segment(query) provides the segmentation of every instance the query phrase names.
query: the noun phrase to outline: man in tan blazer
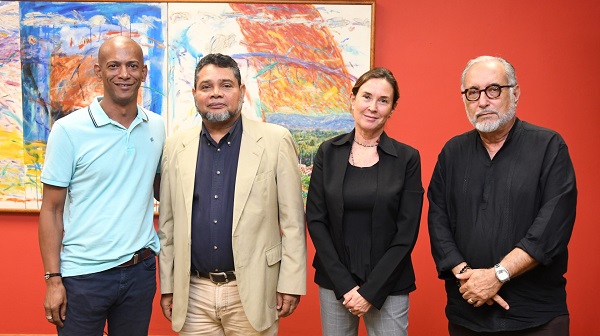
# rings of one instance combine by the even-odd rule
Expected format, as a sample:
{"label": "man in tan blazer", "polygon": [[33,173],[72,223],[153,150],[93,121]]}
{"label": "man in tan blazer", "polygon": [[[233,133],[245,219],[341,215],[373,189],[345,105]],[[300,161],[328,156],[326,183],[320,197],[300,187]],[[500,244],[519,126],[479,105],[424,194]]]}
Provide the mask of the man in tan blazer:
{"label": "man in tan blazer", "polygon": [[162,160],[159,231],[161,250],[159,258],[163,314],[172,322],[172,329],[182,335],[277,335],[278,319],[293,313],[306,289],[306,253],[305,220],[295,145],[289,131],[279,126],[250,120],[240,115],[245,91],[237,64],[231,57],[219,54],[209,54],[200,60],[196,68],[193,93],[197,110],[202,117],[203,125],[175,134],[167,139]]}

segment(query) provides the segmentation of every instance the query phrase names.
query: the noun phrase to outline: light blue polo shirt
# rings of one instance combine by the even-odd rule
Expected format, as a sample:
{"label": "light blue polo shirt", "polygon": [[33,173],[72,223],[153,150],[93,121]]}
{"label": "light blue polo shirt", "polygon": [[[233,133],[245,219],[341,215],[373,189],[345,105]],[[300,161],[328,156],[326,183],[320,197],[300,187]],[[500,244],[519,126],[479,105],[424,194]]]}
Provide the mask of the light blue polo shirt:
{"label": "light blue polo shirt", "polygon": [[61,254],[61,271],[64,277],[94,273],[112,268],[130,259],[136,251],[146,247],[159,252],[159,241],[154,227],[153,184],[155,174],[160,171],[159,167],[165,136],[165,129],[162,117],[138,106],[138,114],[128,130],[108,117],[99,104],[103,97],[97,97],[90,106],[71,113],[55,122],[49,135],[41,181],[46,184],[69,188],[65,207],[63,247]]}

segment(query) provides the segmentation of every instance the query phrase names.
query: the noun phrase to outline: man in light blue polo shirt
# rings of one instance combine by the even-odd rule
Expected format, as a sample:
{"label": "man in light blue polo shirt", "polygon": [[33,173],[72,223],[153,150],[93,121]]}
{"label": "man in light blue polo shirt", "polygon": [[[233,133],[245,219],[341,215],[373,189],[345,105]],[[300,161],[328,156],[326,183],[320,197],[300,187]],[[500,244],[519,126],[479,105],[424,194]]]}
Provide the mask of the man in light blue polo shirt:
{"label": "man in light blue polo shirt", "polygon": [[147,74],[141,47],[130,38],[118,36],[107,40],[100,46],[94,71],[104,87],[104,97],[97,97],[89,107],[78,110],[55,122],[49,137],[41,180],[44,184],[43,200],[39,220],[39,239],[47,286],[44,304],[47,320],[56,325],[59,335],[102,335],[107,321],[109,335],[147,335],[153,299],[156,291],[156,254],[159,250],[159,243],[153,223],[154,186],[158,185],[158,171],[165,135],[164,124],[160,116],[137,105],[138,91]]}

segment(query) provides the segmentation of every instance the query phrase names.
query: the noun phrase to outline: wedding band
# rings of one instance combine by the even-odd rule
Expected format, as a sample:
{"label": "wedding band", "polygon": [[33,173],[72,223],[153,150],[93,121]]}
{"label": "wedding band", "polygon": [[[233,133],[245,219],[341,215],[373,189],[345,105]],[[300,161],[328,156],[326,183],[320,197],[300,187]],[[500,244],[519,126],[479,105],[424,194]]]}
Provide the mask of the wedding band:
{"label": "wedding band", "polygon": [[468,303],[473,304],[473,300],[470,298],[469,300],[468,298]]}
{"label": "wedding band", "polygon": [[51,321],[52,317],[51,315],[47,315],[46,317],[49,321],[50,319]]}

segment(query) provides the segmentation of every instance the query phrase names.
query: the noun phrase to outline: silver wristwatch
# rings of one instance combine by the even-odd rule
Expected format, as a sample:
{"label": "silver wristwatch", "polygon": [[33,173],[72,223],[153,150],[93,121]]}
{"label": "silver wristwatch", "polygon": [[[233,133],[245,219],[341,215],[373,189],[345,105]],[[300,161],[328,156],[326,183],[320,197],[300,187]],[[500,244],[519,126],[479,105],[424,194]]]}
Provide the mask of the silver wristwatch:
{"label": "silver wristwatch", "polygon": [[510,279],[510,274],[508,270],[505,267],[498,263],[494,266],[495,274],[498,280],[503,283],[508,282]]}

